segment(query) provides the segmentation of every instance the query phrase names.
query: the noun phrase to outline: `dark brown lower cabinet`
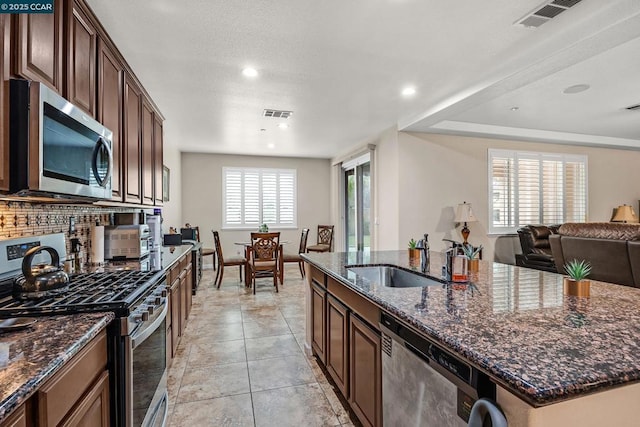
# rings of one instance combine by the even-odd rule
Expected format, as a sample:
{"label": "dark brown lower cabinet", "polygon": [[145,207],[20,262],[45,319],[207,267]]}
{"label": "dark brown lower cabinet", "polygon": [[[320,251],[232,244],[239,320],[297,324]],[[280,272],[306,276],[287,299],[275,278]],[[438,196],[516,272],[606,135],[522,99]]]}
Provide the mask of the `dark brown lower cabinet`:
{"label": "dark brown lower cabinet", "polygon": [[[382,389],[381,334],[375,327],[380,318],[381,309],[372,302],[330,277],[326,277],[322,272],[312,266],[310,270],[312,337],[311,342],[313,351],[318,357],[318,361],[324,365],[331,378],[363,425],[377,427],[382,426]],[[326,288],[320,284],[326,283]]]}
{"label": "dark brown lower cabinet", "polygon": [[181,319],[180,318],[180,306],[181,302],[180,293],[180,279],[176,278],[173,282],[170,288],[171,310],[171,335],[172,349],[171,351],[172,357],[175,357],[179,340]]}
{"label": "dark brown lower cabinet", "polygon": [[349,378],[348,374],[349,364],[349,313],[347,307],[345,306],[332,296],[328,294],[327,299],[327,336],[326,359],[326,367],[339,389],[344,396],[348,396],[349,390]]}
{"label": "dark brown lower cabinet", "polygon": [[311,290],[312,294],[312,349],[324,365],[326,362],[325,347],[325,338],[326,316],[325,306],[326,296],[326,290],[313,281]]}
{"label": "dark brown lower cabinet", "polygon": [[32,424],[27,422],[27,414],[25,408],[26,404],[23,404],[19,407],[0,424],[1,427],[26,427]]}
{"label": "dark brown lower cabinet", "polygon": [[381,348],[381,338],[380,333],[374,330],[358,318],[352,315],[349,320],[350,338],[350,384],[349,403],[364,426],[378,426],[382,425]]}
{"label": "dark brown lower cabinet", "polygon": [[94,386],[82,400],[78,405],[76,409],[62,425],[70,427],[81,426],[109,426],[110,422],[109,413],[110,415],[109,398],[109,379],[108,372],[105,371],[98,380]]}

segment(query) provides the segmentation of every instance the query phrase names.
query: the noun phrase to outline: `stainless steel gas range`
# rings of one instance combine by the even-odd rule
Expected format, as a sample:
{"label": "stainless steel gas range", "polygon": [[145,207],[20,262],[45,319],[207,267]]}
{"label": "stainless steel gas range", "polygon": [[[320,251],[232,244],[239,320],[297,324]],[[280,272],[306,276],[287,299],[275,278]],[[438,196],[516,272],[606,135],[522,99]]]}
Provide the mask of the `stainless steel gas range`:
{"label": "stainless steel gas range", "polygon": [[[166,319],[167,313],[166,280],[164,271],[148,272],[129,270],[71,275],[68,291],[56,295],[37,299],[18,300],[12,296],[13,281],[18,272],[6,269],[15,266],[15,262],[8,262],[0,267],[0,304],[0,318],[31,316],[47,316],[61,314],[110,311],[115,313],[116,319],[108,328],[109,344],[109,364],[110,376],[114,379],[111,383],[112,425],[121,426],[163,426],[166,422],[168,409],[166,351]],[[12,261],[19,261],[17,256],[25,252],[21,249],[41,245],[46,245],[64,248],[64,234],[0,241],[0,256],[11,253]]]}

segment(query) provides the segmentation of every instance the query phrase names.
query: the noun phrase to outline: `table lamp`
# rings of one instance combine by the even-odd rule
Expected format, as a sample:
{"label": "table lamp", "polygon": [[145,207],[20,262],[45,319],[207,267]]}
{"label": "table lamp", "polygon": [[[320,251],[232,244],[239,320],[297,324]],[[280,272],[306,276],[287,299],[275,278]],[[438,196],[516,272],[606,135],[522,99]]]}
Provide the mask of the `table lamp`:
{"label": "table lamp", "polygon": [[611,221],[616,222],[622,222],[626,223],[631,222],[636,222],[637,218],[636,214],[632,207],[628,205],[622,205],[617,208],[616,212]]}
{"label": "table lamp", "polygon": [[470,231],[467,225],[468,222],[476,222],[477,220],[473,213],[472,209],[471,204],[467,204],[466,201],[458,205],[455,216],[454,221],[458,223],[464,223],[461,233],[464,239],[463,245],[468,245],[468,238]]}

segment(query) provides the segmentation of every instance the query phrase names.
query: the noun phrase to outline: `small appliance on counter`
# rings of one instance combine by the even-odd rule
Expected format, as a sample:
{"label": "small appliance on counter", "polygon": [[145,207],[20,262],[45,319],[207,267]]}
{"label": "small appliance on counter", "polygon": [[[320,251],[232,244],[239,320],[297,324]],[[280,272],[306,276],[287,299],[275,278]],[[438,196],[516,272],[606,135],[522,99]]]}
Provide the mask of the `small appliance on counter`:
{"label": "small appliance on counter", "polygon": [[105,259],[113,260],[136,259],[143,258],[150,254],[149,240],[150,234],[148,225],[143,224],[137,225],[122,225],[105,228],[104,251],[104,255]]}
{"label": "small appliance on counter", "polygon": [[152,215],[146,215],[146,222],[149,227],[150,234],[149,243],[150,249],[152,250],[160,248],[162,245],[163,240],[162,227],[162,218],[160,214],[156,214]]}

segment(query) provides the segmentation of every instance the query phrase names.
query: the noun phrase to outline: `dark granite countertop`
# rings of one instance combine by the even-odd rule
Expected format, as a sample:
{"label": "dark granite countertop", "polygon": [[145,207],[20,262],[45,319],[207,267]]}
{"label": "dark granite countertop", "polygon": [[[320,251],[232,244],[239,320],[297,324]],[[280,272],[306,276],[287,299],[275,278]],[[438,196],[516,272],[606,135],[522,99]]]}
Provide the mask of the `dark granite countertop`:
{"label": "dark granite countertop", "polygon": [[197,241],[192,244],[187,243],[179,246],[161,247],[159,251],[153,251],[149,256],[149,268],[144,267],[144,263],[138,260],[107,261],[103,266],[87,266],[84,272],[98,272],[120,270],[125,269],[147,271],[145,270],[156,271],[162,270],[167,271],[180,258],[188,252],[201,248],[202,244]]}
{"label": "dark granite countertop", "polygon": [[25,329],[0,333],[0,422],[4,419],[10,412],[25,401],[69,360],[76,354],[114,319],[113,313],[98,313],[43,317],[39,317],[36,323]]}
{"label": "dark granite countertop", "polygon": [[[564,295],[562,275],[480,260],[480,272],[472,274],[470,284],[452,284],[422,288],[389,288],[368,281],[346,269],[345,265],[389,264],[416,271],[409,265],[407,250],[365,253],[322,253],[304,254],[303,258],[400,319],[486,372],[498,383],[534,406],[540,406],[640,380],[640,289],[592,281],[590,299]],[[432,253],[431,270],[437,277],[442,265],[443,253]]]}

